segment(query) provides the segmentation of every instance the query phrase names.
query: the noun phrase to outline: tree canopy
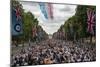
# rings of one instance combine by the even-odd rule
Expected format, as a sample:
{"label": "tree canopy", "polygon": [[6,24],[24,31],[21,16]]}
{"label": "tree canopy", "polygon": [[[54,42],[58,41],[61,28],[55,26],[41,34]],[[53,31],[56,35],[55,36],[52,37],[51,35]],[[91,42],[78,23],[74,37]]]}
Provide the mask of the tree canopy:
{"label": "tree canopy", "polygon": [[[87,10],[88,8],[92,9],[96,14],[96,7],[94,6],[78,5],[76,9],[76,11],[75,15],[74,15],[67,20],[65,21],[64,25],[62,25],[58,31],[63,27],[66,34],[66,38],[68,39],[72,39],[77,38],[75,39],[79,38],[82,38],[90,36],[91,34],[90,35],[88,31],[87,33],[87,25],[88,27],[87,20]],[[94,34],[94,36],[95,36],[95,35]]]}
{"label": "tree canopy", "polygon": [[[21,35],[16,36],[12,36],[13,41],[14,40],[18,40],[21,41],[19,40],[28,41],[30,39],[34,40],[33,36],[33,32],[32,30],[35,26],[40,29],[37,30],[41,29],[43,33],[44,32],[45,33],[44,36],[46,36],[46,32],[44,31],[43,30],[41,26],[39,26],[38,22],[39,24],[39,22],[37,18],[30,12],[25,12],[22,5],[21,6],[20,2],[13,0],[12,1],[12,7],[10,8],[15,8],[18,4],[21,10],[22,24],[23,30],[23,34]],[[39,33],[38,31],[37,33]],[[38,35],[38,37],[39,37],[39,36]]]}

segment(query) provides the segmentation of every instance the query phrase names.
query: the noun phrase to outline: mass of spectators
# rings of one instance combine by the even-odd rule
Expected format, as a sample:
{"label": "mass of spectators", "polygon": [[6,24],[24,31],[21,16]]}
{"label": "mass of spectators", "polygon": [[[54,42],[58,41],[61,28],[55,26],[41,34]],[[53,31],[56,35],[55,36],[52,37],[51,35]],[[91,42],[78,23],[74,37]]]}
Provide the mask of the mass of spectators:
{"label": "mass of spectators", "polygon": [[77,44],[79,43],[74,44],[74,43],[70,41],[71,42],[66,42],[61,40],[49,39],[45,41],[43,41],[41,42],[36,45],[34,45],[34,44],[26,48],[24,48],[18,51],[20,51],[20,52],[13,54],[12,52],[11,62],[11,66],[21,66],[34,65],[38,65],[49,64],[53,64],[68,63],[80,62],[84,62],[95,61],[96,59],[96,49],[94,45],[86,44],[82,43],[84,44]]}

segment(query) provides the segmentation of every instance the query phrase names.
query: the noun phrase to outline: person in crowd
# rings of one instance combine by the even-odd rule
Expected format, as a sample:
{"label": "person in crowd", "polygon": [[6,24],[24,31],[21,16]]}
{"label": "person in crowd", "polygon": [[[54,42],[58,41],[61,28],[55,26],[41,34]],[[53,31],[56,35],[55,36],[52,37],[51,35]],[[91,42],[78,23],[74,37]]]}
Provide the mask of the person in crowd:
{"label": "person in crowd", "polygon": [[38,45],[28,46],[27,48],[21,49],[19,53],[16,55],[12,55],[13,59],[12,57],[11,63],[13,63],[10,65],[15,66],[20,66],[31,65],[35,65],[50,64],[54,64],[63,63],[67,63],[82,62],[95,61],[96,59],[96,51],[95,47],[92,47],[92,45],[84,44],[79,44],[81,45],[70,43],[72,42],[68,43],[67,43],[64,41],[52,39],[48,39],[50,40],[43,41]]}

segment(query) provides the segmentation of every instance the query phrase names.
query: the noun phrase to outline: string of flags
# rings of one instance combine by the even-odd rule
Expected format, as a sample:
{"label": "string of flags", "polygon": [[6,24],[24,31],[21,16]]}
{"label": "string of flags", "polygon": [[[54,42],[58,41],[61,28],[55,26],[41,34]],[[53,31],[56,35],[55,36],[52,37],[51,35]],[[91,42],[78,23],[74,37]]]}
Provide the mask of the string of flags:
{"label": "string of flags", "polygon": [[48,6],[47,5],[48,9],[48,14],[51,19],[53,19],[53,5],[49,3],[47,4]]}
{"label": "string of flags", "polygon": [[39,3],[40,9],[45,18],[48,19],[47,13],[45,5],[45,3],[40,3],[42,2]]}
{"label": "string of flags", "polygon": [[92,9],[88,8],[87,11],[87,18],[88,16],[87,22],[88,26],[87,31],[92,34],[94,34],[94,30],[95,22],[95,13]]}
{"label": "string of flags", "polygon": [[46,20],[47,19],[53,19],[53,5],[50,3],[43,3],[41,2],[39,3],[40,9]]}

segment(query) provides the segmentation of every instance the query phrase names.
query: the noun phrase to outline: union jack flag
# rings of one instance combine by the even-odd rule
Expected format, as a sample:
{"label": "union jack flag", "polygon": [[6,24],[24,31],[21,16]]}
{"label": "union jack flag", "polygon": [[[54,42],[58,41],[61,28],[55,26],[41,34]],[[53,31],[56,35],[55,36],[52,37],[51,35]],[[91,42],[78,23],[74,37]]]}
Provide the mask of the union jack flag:
{"label": "union jack flag", "polygon": [[19,35],[23,33],[23,31],[22,27],[23,29],[22,24],[21,15],[20,8],[16,6],[17,7],[12,7],[12,15],[11,13],[12,19],[12,23],[11,28],[12,26],[11,30],[12,28],[12,35],[14,36]]}
{"label": "union jack flag", "polygon": [[87,11],[87,17],[88,17],[87,21],[88,27],[87,31],[92,34],[94,34],[94,32],[93,28],[95,24],[95,20],[94,22],[95,18],[95,13],[92,9],[88,8]]}
{"label": "union jack flag", "polygon": [[34,38],[35,37],[37,33],[37,29],[36,26],[32,28],[32,32]]}
{"label": "union jack flag", "polygon": [[21,20],[21,11],[18,5],[15,9],[16,13],[16,20],[19,21]]}

